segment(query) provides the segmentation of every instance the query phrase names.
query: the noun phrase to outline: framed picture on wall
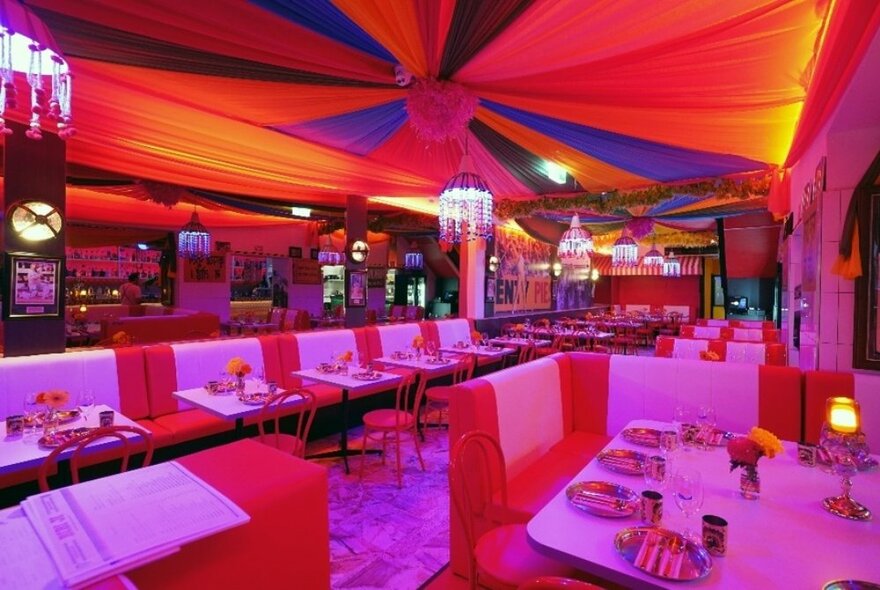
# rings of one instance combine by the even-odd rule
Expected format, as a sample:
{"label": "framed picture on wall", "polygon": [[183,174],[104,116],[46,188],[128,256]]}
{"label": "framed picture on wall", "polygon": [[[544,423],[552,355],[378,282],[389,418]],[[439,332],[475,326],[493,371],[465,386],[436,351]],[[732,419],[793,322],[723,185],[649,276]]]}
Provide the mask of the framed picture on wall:
{"label": "framed picture on wall", "polygon": [[62,263],[61,258],[25,255],[9,255],[10,294],[9,318],[38,317],[60,317],[60,300],[62,285]]}
{"label": "framed picture on wall", "polygon": [[485,297],[486,302],[495,302],[496,283],[496,279],[493,277],[489,277],[486,282]]}
{"label": "framed picture on wall", "polygon": [[313,260],[318,260],[319,249],[317,248],[311,248],[310,251],[310,258]]}
{"label": "framed picture on wall", "polygon": [[302,248],[300,247],[289,247],[289,256],[293,258],[302,258],[302,253],[303,255]]}
{"label": "framed picture on wall", "polygon": [[367,275],[366,271],[356,270],[347,270],[346,307],[366,307],[367,299]]}

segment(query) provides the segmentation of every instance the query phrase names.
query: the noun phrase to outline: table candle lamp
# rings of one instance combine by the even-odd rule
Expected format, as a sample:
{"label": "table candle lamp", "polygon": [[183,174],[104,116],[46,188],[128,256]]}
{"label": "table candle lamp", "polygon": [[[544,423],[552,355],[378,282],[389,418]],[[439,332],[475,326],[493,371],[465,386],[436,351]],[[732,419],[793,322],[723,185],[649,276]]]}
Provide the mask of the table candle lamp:
{"label": "table candle lamp", "polygon": [[858,461],[861,450],[865,445],[864,436],[861,432],[860,409],[858,402],[853,399],[845,397],[833,397],[826,400],[826,422],[823,426],[820,445],[829,453],[836,473],[842,476],[842,494],[835,497],[828,497],[823,500],[823,507],[834,515],[853,520],[869,520],[872,515],[870,510],[851,497],[852,477],[858,472],[859,466]]}

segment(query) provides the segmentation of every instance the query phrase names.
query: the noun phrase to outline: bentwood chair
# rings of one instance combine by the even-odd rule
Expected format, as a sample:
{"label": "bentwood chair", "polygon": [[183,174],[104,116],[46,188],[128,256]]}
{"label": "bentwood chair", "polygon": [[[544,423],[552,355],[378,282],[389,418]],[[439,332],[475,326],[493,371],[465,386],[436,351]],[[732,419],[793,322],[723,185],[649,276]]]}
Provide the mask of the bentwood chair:
{"label": "bentwood chair", "polygon": [[561,334],[555,334],[549,346],[536,349],[535,354],[536,358],[540,358],[562,351],[563,335]]}
{"label": "bentwood chair", "polygon": [[[316,399],[313,393],[307,389],[294,389],[277,394],[267,399],[262,407],[258,416],[258,441],[300,458],[304,458],[308,437],[313,421],[316,404]],[[281,432],[281,418],[294,423],[292,434]],[[285,407],[283,403],[292,398],[301,398],[299,402]],[[267,433],[266,428],[267,423],[274,423],[272,432]]]}
{"label": "bentwood chair", "polygon": [[469,587],[473,590],[479,587],[494,589],[516,589],[519,585],[539,576],[571,576],[575,573],[573,569],[539,554],[529,546],[525,522],[513,522],[502,516],[511,513],[508,508],[506,468],[503,453],[497,440],[483,431],[472,431],[462,436],[453,446],[450,456],[450,491],[452,499],[452,518],[459,519],[464,529],[469,549]]}
{"label": "bentwood chair", "polygon": [[[105,438],[117,438],[121,446],[121,450],[114,447],[107,458],[108,461],[121,458],[121,465],[120,472],[127,471],[131,455],[141,451],[140,446],[144,446],[145,455],[142,466],[149,466],[152,460],[154,449],[154,445],[151,433],[145,429],[124,425],[116,425],[91,430],[80,436],[72,438],[56,447],[44,460],[38,471],[38,483],[41,492],[49,491],[48,475],[56,471],[58,457],[69,449],[74,448],[69,462],[72,484],[80,484],[80,468],[83,462],[83,453],[89,445]],[[86,460],[86,464],[95,464],[94,456],[90,456],[91,461]],[[125,433],[139,436],[140,438],[128,437]]]}
{"label": "bentwood chair", "polygon": [[418,431],[418,418],[417,411],[421,404],[427,381],[424,371],[416,371],[403,376],[397,387],[395,409],[381,409],[368,412],[363,416],[364,436],[361,458],[360,479],[363,480],[363,476],[367,445],[370,440],[379,440],[382,444],[382,461],[384,465],[387,454],[387,439],[390,434],[396,447],[396,468],[398,488],[402,487],[401,441],[405,436],[412,439],[421,468],[424,472],[425,466],[420,451]]}
{"label": "bentwood chair", "polygon": [[[439,427],[443,425],[443,416],[444,412],[448,412],[448,408],[450,396],[453,390],[448,387],[434,387],[426,389],[425,398],[426,402],[422,412],[422,425],[425,429],[428,425],[428,418],[432,411],[436,412],[437,418],[436,426]],[[454,370],[452,377],[453,386],[471,379],[474,373],[477,362],[477,356],[474,354],[467,354],[459,361]]]}
{"label": "bentwood chair", "polygon": [[602,587],[586,582],[570,578],[566,578],[554,576],[542,576],[528,581],[518,586],[517,590],[602,590]]}

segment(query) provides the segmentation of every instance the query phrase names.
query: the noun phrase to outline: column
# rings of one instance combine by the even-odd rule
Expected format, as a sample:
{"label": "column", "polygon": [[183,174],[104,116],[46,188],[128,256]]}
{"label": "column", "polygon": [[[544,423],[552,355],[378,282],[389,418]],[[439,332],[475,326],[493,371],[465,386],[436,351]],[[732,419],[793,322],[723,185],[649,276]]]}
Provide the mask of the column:
{"label": "column", "polygon": [[482,238],[474,240],[462,242],[460,250],[460,268],[459,317],[478,319],[485,317],[486,241]]}
{"label": "column", "polygon": [[[66,163],[66,145],[57,135],[45,132],[41,140],[33,140],[25,137],[26,125],[8,121],[6,125],[14,131],[4,139],[4,178],[3,205],[6,212],[3,229],[4,269],[2,280],[3,308],[3,348],[6,357],[65,351],[66,342],[65,327],[65,293]],[[61,214],[64,224],[56,237],[41,241],[25,241],[12,229],[11,208],[21,201],[39,201],[51,205]],[[40,286],[33,298],[25,292],[18,303],[12,286],[13,280],[11,263],[15,256],[20,256],[22,276],[27,266],[42,274],[33,281]],[[45,257],[46,263],[30,264],[28,257]],[[21,305],[24,300],[33,300],[33,304]],[[51,299],[53,303],[42,303],[43,299]]]}
{"label": "column", "polygon": [[[366,322],[367,291],[366,260],[360,263],[354,262],[349,255],[349,247],[356,240],[368,241],[367,232],[367,200],[365,196],[349,195],[346,202],[345,225],[346,240],[345,285],[345,326],[351,328],[364,326]],[[352,286],[351,271],[364,271],[362,287],[364,306],[355,306],[349,305]]]}

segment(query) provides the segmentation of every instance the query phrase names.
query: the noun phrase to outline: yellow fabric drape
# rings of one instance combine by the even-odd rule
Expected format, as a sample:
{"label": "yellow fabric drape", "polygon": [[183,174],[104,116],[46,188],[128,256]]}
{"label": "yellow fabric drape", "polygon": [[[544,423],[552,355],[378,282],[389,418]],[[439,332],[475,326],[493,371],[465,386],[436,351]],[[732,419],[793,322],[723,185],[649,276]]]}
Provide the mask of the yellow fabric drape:
{"label": "yellow fabric drape", "polygon": [[838,275],[847,280],[853,280],[863,275],[860,251],[859,232],[858,225],[856,225],[853,232],[852,241],[852,250],[849,259],[839,255],[832,266],[831,272]]}

